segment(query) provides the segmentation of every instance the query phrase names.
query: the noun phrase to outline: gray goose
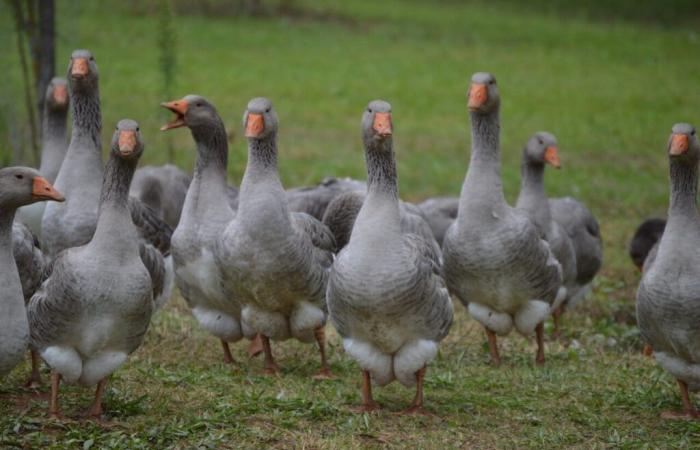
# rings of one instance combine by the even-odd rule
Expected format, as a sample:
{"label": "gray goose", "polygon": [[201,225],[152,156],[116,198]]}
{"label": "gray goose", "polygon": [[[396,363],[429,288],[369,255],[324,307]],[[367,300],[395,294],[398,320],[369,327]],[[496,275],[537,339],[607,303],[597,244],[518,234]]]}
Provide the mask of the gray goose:
{"label": "gray goose", "polygon": [[129,186],[139,159],[144,149],[137,123],[126,119],[120,121],[114,134],[101,191],[97,228],[92,238],[87,244],[62,251],[52,262],[49,276],[40,289],[31,299],[28,310],[32,346],[52,369],[50,415],[59,416],[58,393],[61,380],[70,383],[78,382],[86,386],[97,385],[94,401],[89,411],[90,417],[99,418],[102,413],[101,400],[109,375],[118,369],[135,350],[141,345],[155,307],[154,298],[162,291],[165,268],[162,256],[156,248],[138,241],[138,232],[132,220],[128,205]]}
{"label": "gray goose", "polygon": [[265,358],[265,373],[278,373],[279,369],[274,361],[269,339],[282,340],[293,337],[303,342],[318,342],[321,355],[321,370],[317,377],[322,378],[330,376],[325,356],[324,326],[326,321],[325,292],[329,268],[332,263],[335,244],[332,234],[322,223],[308,214],[291,212],[277,170],[277,151],[276,140],[278,125],[277,116],[270,101],[264,98],[255,98],[250,101],[244,114],[245,134],[248,139],[248,160],[240,191],[238,210],[234,219],[227,227],[217,248],[217,258],[224,271],[226,284],[242,303],[241,315],[243,327],[261,335]]}
{"label": "gray goose", "polygon": [[346,178],[326,177],[322,182],[315,186],[293,188],[286,190],[287,201],[291,211],[306,213],[319,220],[322,220],[325,212],[330,203],[339,195],[350,192],[359,191],[364,191],[366,188],[366,183],[362,181]]}
{"label": "gray goose", "polygon": [[552,219],[549,200],[546,195],[543,181],[545,165],[549,164],[558,169],[561,167],[556,137],[548,132],[537,132],[529,139],[524,148],[521,169],[521,188],[516,207],[525,211],[530,219],[537,227],[540,233],[549,244],[553,254],[562,267],[562,284],[553,307],[554,335],[559,335],[559,318],[564,305],[578,292],[576,259],[575,248],[572,239],[560,224]]}
{"label": "gray goose", "polygon": [[453,318],[452,304],[441,274],[441,257],[434,247],[420,235],[405,231],[401,225],[396,169],[392,138],[391,105],[385,101],[375,100],[369,104],[362,118],[363,137],[368,176],[367,194],[354,223],[349,243],[340,252],[332,267],[327,290],[327,301],[331,320],[342,337],[345,351],[360,364],[363,374],[363,400],[362,411],[371,411],[379,407],[372,397],[371,380],[382,386],[397,378],[405,386],[416,386],[416,397],[406,413],[421,412],[423,405],[423,385],[427,364],[436,356],[439,342],[446,337]]}
{"label": "gray goose", "polygon": [[[52,258],[64,249],[78,246],[89,242],[96,228],[103,169],[101,153],[101,117],[97,65],[91,53],[86,50],[75,50],[71,56],[68,71],[69,86],[73,124],[70,144],[55,183],[58,189],[66,195],[66,202],[57,208],[53,202],[46,209],[42,219],[42,241],[46,253]],[[167,257],[169,253],[171,229],[167,224],[158,218],[156,213],[136,199],[129,199],[128,204],[132,219],[137,227],[140,238],[154,245]]]}
{"label": "gray goose", "polygon": [[438,243],[442,245],[445,233],[457,217],[459,202],[459,197],[435,197],[427,199],[417,205],[422,211]]}
{"label": "gray goose", "polygon": [[160,166],[143,166],[136,170],[131,186],[130,195],[136,198],[156,212],[159,218],[163,220],[173,229],[177,227],[191,179],[186,173],[171,163]]}
{"label": "gray goose", "polygon": [[500,363],[496,335],[507,335],[514,327],[524,335],[529,335],[536,330],[538,347],[535,363],[544,364],[543,322],[548,316],[561,283],[561,268],[537,229],[524,212],[508,205],[504,197],[500,173],[499,114],[500,98],[495,78],[489,73],[475,73],[472,78],[468,98],[472,130],[472,148],[470,164],[461,192],[458,216],[446,233],[443,245],[444,273],[448,288],[468,309],[473,318],[486,328],[492,361],[496,365]]}
{"label": "gray goose", "polygon": [[[66,152],[68,144],[66,139],[67,127],[67,117],[69,105],[67,82],[65,78],[56,77],[48,84],[44,98],[42,133],[42,146],[39,172],[52,184],[55,180]],[[17,219],[27,225],[33,234],[41,237],[41,223],[46,203],[42,202],[37,202],[19,209],[17,213]]]}
{"label": "gray goose", "polygon": [[[691,403],[688,392],[700,389],[700,295],[698,287],[700,276],[700,217],[696,203],[698,176],[698,163],[700,159],[700,144],[694,128],[688,124],[680,123],[673,126],[667,147],[670,169],[670,200],[667,223],[659,244],[655,259],[646,263],[637,294],[637,320],[643,339],[653,348],[656,361],[677,380],[681,393],[684,411],[680,416],[700,419],[700,415]],[[677,413],[664,413],[664,417],[678,417]]]}
{"label": "gray goose", "polygon": [[[62,195],[52,187],[48,181],[40,176],[39,172],[34,169],[23,167],[7,167],[0,170],[0,287],[0,358],[0,377],[4,377],[21,361],[29,342],[29,328],[25,306],[23,289],[34,289],[35,285],[31,282],[25,286],[21,281],[13,252],[16,245],[13,236],[16,232],[13,224],[16,212],[19,207],[43,200],[63,201]],[[20,231],[23,235],[27,228],[21,227]]]}
{"label": "gray goose", "polygon": [[[230,193],[238,191],[229,187],[227,181],[228,141],[224,124],[214,106],[202,96],[188,95],[181,99],[161,104],[175,114],[175,118],[160,129],[164,131],[184,127],[188,127],[197,146],[197,160],[192,180],[189,186],[178,225],[173,234],[172,246],[175,268],[176,283],[191,310],[202,328],[221,340],[225,363],[234,363],[229,344],[244,338],[244,330],[241,324],[241,306],[238,298],[224,287],[224,272],[215,257],[218,240],[225,228],[235,218],[235,212],[230,205]],[[251,339],[252,333],[245,336]]]}

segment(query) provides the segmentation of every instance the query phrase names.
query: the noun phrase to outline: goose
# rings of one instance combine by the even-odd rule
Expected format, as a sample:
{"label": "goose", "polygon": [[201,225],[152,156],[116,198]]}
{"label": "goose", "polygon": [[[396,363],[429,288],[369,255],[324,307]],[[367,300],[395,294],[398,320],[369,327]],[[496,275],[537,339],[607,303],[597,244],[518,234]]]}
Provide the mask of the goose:
{"label": "goose", "polygon": [[159,218],[163,220],[173,229],[177,227],[191,179],[184,171],[172,164],[167,164],[160,166],[143,166],[136,170],[130,189],[130,196],[136,198],[156,212]]}
{"label": "goose", "polygon": [[287,202],[291,211],[307,213],[318,220],[321,221],[327,208],[334,198],[343,193],[358,191],[363,191],[367,188],[365,182],[348,178],[326,177],[316,186],[293,188],[286,191]]}
{"label": "goose", "polygon": [[[50,183],[54,183],[67,149],[66,135],[67,131],[67,117],[69,105],[67,82],[65,78],[55,77],[49,83],[45,93],[43,105],[42,147],[39,171]],[[20,208],[17,212],[17,219],[28,226],[32,233],[41,237],[41,222],[46,202],[37,202]]]}
{"label": "goose", "polygon": [[59,417],[58,396],[61,381],[89,386],[97,385],[94,400],[89,410],[90,417],[99,419],[102,413],[101,399],[109,376],[125,362],[128,356],[141,345],[155,307],[154,299],[163,289],[165,266],[161,253],[154,247],[137,240],[138,232],[131,218],[128,203],[129,185],[144,147],[137,122],[125,118],[118,123],[114,133],[101,191],[97,229],[88,244],[63,250],[52,262],[50,275],[28,304],[28,315],[32,346],[52,369],[50,411],[51,417]]}
{"label": "goose", "polygon": [[[96,228],[103,173],[100,138],[101,128],[101,118],[98,79],[98,68],[92,53],[87,50],[75,50],[71,56],[68,71],[68,84],[70,93],[73,122],[71,138],[66,155],[57,176],[55,185],[66,197],[66,201],[57,208],[53,202],[47,207],[42,219],[42,245],[51,259],[64,249],[79,246],[89,242]],[[164,222],[158,218],[156,213],[136,199],[130,198],[128,204],[132,219],[137,227],[140,238],[152,244],[162,252],[164,257],[168,257],[172,229]]]}
{"label": "goose", "polygon": [[243,328],[260,335],[265,355],[265,374],[276,374],[280,372],[271,352],[270,339],[281,340],[293,337],[303,342],[318,341],[321,358],[321,369],[316,377],[327,378],[330,374],[325,353],[325,338],[324,327],[326,320],[325,292],[329,268],[332,263],[335,244],[332,234],[321,222],[307,214],[290,211],[277,169],[277,148],[276,139],[278,127],[277,115],[270,100],[263,98],[254,98],[248,104],[244,114],[245,134],[248,140],[248,160],[240,190],[238,210],[233,220],[227,225],[217,249],[217,259],[224,270],[226,286],[240,299],[242,306],[241,316]]}
{"label": "goose", "polygon": [[[46,277],[47,260],[42,251],[37,236],[25,225],[19,221],[15,220],[12,227],[12,240],[13,254],[20,280],[25,304],[29,301]],[[39,370],[39,359],[38,355],[34,350],[30,349],[31,365],[31,373],[25,384],[26,387],[36,387],[40,386],[42,382]]]}
{"label": "goose", "polygon": [[629,254],[635,266],[642,272],[647,258],[655,255],[658,246],[658,242],[663,234],[666,223],[666,220],[659,218],[652,218],[646,220],[638,226],[632,239],[629,246]]}
{"label": "goose", "polygon": [[700,159],[700,144],[694,128],[690,124],[678,123],[673,126],[667,147],[670,170],[670,199],[667,223],[660,241],[655,259],[647,262],[638,288],[636,308],[638,325],[644,340],[653,347],[655,360],[678,381],[683,404],[683,414],[663,413],[665,418],[682,417],[700,419],[700,415],[691,402],[688,392],[700,389],[700,330],[697,325],[700,320],[700,298],[698,287],[700,276],[700,218],[696,203],[698,176],[698,163]]}
{"label": "goose", "polygon": [[[545,165],[549,164],[558,169],[561,167],[556,138],[552,133],[542,131],[534,134],[527,142],[524,149],[521,170],[521,189],[515,206],[525,211],[530,219],[537,227],[540,233],[549,244],[553,254],[562,267],[562,285],[558,291],[556,303],[565,305],[569,297],[578,291],[576,280],[577,276],[576,257],[573,241],[560,224],[552,219],[549,200],[546,195],[543,181]],[[553,315],[555,336],[559,334],[560,307],[554,310]]]}
{"label": "goose", "polygon": [[422,211],[426,218],[429,225],[438,244],[442,245],[446,231],[456,218],[459,204],[459,198],[455,197],[442,196],[427,199],[417,205]]}
{"label": "goose", "polygon": [[536,364],[544,364],[543,322],[549,315],[562,280],[561,267],[554,257],[547,243],[524,211],[509,206],[505,201],[500,174],[499,114],[500,98],[495,78],[490,73],[477,73],[472,76],[468,99],[472,131],[472,148],[470,164],[461,192],[457,219],[448,229],[443,243],[444,275],[448,288],[467,308],[472,317],[485,327],[492,360],[495,365],[500,364],[496,335],[505,336],[514,327],[526,337],[536,330],[537,342]]}
{"label": "goose", "polygon": [[406,413],[420,413],[423,407],[423,383],[428,363],[436,356],[439,342],[447,336],[453,317],[452,303],[441,275],[441,258],[433,246],[420,235],[404,231],[401,225],[396,168],[392,138],[393,129],[390,103],[380,100],[370,102],[362,118],[363,137],[368,177],[367,193],[353,226],[349,243],[340,251],[332,267],[327,288],[327,301],[331,321],[342,337],[346,353],[358,362],[363,372],[363,403],[360,410],[364,412],[378,409],[379,405],[372,399],[371,380],[381,387],[396,379],[407,387],[416,386],[416,395]]}
{"label": "goose", "polygon": [[[224,273],[215,256],[218,239],[226,227],[235,218],[235,211],[230,207],[229,196],[233,189],[227,183],[228,140],[223,122],[213,105],[203,97],[196,95],[188,95],[179,100],[163,103],[162,106],[175,114],[175,118],[160,129],[165,131],[183,127],[188,127],[197,146],[197,158],[195,170],[184,203],[181,216],[172,238],[172,251],[174,259],[176,283],[196,319],[202,328],[221,340],[225,363],[234,363],[229,344],[244,338],[244,330],[241,324],[241,305],[237,296],[227,290],[224,285]],[[252,333],[245,336],[251,339]]]}
{"label": "goose", "polygon": [[4,377],[21,361],[29,342],[29,329],[23,293],[23,288],[34,289],[32,282],[23,287],[15,260],[13,238],[16,232],[25,233],[26,227],[15,232],[14,217],[19,207],[43,200],[64,201],[63,197],[37,170],[25,167],[7,167],[0,169],[0,287],[0,358],[0,377]]}

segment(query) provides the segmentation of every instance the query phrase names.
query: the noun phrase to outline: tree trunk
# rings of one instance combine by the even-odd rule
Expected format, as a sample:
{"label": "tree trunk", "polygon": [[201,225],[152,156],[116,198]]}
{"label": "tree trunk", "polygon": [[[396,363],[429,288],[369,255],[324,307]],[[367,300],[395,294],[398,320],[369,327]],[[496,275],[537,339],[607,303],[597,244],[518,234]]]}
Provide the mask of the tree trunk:
{"label": "tree trunk", "polygon": [[38,72],[35,80],[36,84],[36,101],[40,119],[43,114],[43,103],[46,89],[51,80],[55,75],[55,7],[54,0],[39,0],[38,5],[39,18],[38,23],[39,28],[37,49],[39,54],[35,54],[35,64],[38,64]]}

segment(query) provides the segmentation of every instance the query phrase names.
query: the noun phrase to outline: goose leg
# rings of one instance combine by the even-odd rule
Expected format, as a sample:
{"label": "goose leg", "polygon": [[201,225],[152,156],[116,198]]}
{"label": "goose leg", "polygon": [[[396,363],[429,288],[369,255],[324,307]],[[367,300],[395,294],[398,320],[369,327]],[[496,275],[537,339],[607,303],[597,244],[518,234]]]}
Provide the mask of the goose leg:
{"label": "goose leg", "polygon": [[315,337],[317,342],[319,346],[319,350],[321,359],[321,367],[319,371],[313,378],[317,380],[321,380],[332,379],[333,377],[328,364],[325,351],[325,331],[323,327],[320,327],[315,330]]}
{"label": "goose leg", "polygon": [[36,388],[42,385],[41,375],[39,369],[39,364],[40,364],[38,355],[35,350],[30,350],[31,362],[31,373],[25,384],[25,387]]}
{"label": "goose leg", "polygon": [[99,420],[101,416],[103,411],[102,406],[102,398],[107,382],[107,377],[98,382],[95,392],[94,400],[88,413],[89,417],[96,420]]}
{"label": "goose leg", "polygon": [[263,352],[263,348],[261,334],[257,333],[251,341],[248,350],[248,354],[249,358],[255,357]]}
{"label": "goose leg", "polygon": [[403,414],[424,414],[423,405],[423,387],[425,375],[427,369],[424,365],[416,374],[417,385],[416,386],[416,394],[412,403],[409,408],[404,411],[403,410]]}
{"label": "goose leg", "polygon": [[543,323],[539,323],[536,327],[537,351],[535,361],[537,365],[542,365],[545,363],[544,344],[544,328]]}
{"label": "goose leg", "polygon": [[265,357],[264,366],[264,370],[265,374],[272,375],[278,375],[280,371],[279,366],[275,362],[272,353],[269,337],[261,334],[261,339]]}
{"label": "goose leg", "polygon": [[700,415],[691,402],[689,394],[688,389],[687,383],[679,379],[677,380],[681,393],[681,397],[683,405],[683,413],[669,412],[664,412],[662,415],[663,418],[674,419],[689,419],[700,420]]}
{"label": "goose leg", "polygon": [[554,327],[553,328],[552,337],[557,338],[561,335],[560,326],[560,320],[562,315],[564,311],[564,307],[560,305],[552,312],[553,323]]}
{"label": "goose leg", "polygon": [[648,344],[645,344],[645,345],[642,352],[644,356],[650,357],[653,355],[653,351],[652,347]]}
{"label": "goose leg", "polygon": [[500,366],[501,362],[498,347],[497,341],[497,337],[495,333],[487,328],[485,328],[488,340],[490,353],[491,355],[491,360],[492,364],[496,366]]}
{"label": "goose leg", "polygon": [[221,342],[223,348],[224,356],[224,362],[227,364],[233,364],[236,362],[235,361],[231,353],[229,345],[226,341],[222,339]]}
{"label": "goose leg", "polygon": [[374,401],[372,394],[371,379],[370,374],[367,370],[363,370],[363,383],[362,392],[363,404],[359,407],[354,409],[357,412],[362,413],[375,411],[381,409],[380,405]]}
{"label": "goose leg", "polygon": [[51,418],[56,419],[60,418],[58,401],[60,381],[61,381],[61,375],[53,370],[51,376],[51,393],[49,410],[49,414]]}

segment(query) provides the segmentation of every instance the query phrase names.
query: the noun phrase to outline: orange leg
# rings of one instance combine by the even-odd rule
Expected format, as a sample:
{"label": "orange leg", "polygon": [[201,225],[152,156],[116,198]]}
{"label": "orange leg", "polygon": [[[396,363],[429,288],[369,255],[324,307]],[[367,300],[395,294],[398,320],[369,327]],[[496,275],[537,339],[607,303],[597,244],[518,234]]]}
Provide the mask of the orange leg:
{"label": "orange leg", "polygon": [[251,341],[248,350],[248,355],[250,359],[258,355],[264,351],[262,343],[261,333],[257,333]]}
{"label": "orange leg", "polygon": [[544,330],[543,323],[539,323],[536,327],[537,351],[535,361],[537,365],[542,365],[545,363],[544,344]]}
{"label": "orange leg", "polygon": [[222,348],[223,346],[224,358],[224,362],[227,364],[233,364],[236,362],[235,361],[231,353],[230,348],[228,342],[221,340]]}
{"label": "orange leg", "polygon": [[558,338],[561,334],[560,327],[560,319],[564,312],[564,306],[559,306],[552,312],[553,324],[554,325],[552,335],[554,338]]}
{"label": "orange leg", "polygon": [[416,394],[412,403],[409,408],[404,411],[403,410],[403,414],[424,414],[423,403],[423,388],[425,376],[427,369],[424,365],[416,374],[417,385],[416,386]]}
{"label": "orange leg", "polygon": [[53,370],[51,376],[51,393],[49,410],[49,414],[51,418],[55,419],[59,419],[60,417],[58,401],[60,383],[61,379],[61,375]]}
{"label": "orange leg", "polygon": [[367,370],[363,370],[363,382],[362,393],[363,403],[359,408],[355,408],[356,412],[362,413],[375,411],[381,409],[380,405],[374,401],[372,394],[371,379],[370,374]]}
{"label": "orange leg", "polygon": [[37,352],[34,350],[30,350],[31,362],[31,373],[25,384],[25,387],[33,388],[37,388],[43,384],[41,379],[41,375],[39,369],[40,361]]}
{"label": "orange leg", "polygon": [[261,338],[265,357],[264,366],[264,370],[265,374],[272,375],[278,375],[280,371],[279,366],[275,362],[272,353],[269,337],[261,334]]}
{"label": "orange leg", "polygon": [[497,338],[496,334],[492,331],[488,329],[485,329],[487,335],[491,357],[491,361],[494,366],[500,366],[501,361],[498,349]]}
{"label": "orange leg", "polygon": [[318,344],[321,358],[321,367],[319,371],[313,378],[319,380],[332,379],[333,377],[328,364],[325,351],[325,331],[323,327],[320,327],[315,330],[315,337]]}
{"label": "orange leg", "polygon": [[652,347],[648,344],[645,344],[645,345],[642,352],[644,356],[650,357],[653,355],[653,351]]}
{"label": "orange leg", "polygon": [[100,380],[96,388],[94,400],[88,414],[89,417],[96,420],[100,420],[103,411],[102,406],[102,398],[107,382],[107,378],[103,378],[105,379]]}

